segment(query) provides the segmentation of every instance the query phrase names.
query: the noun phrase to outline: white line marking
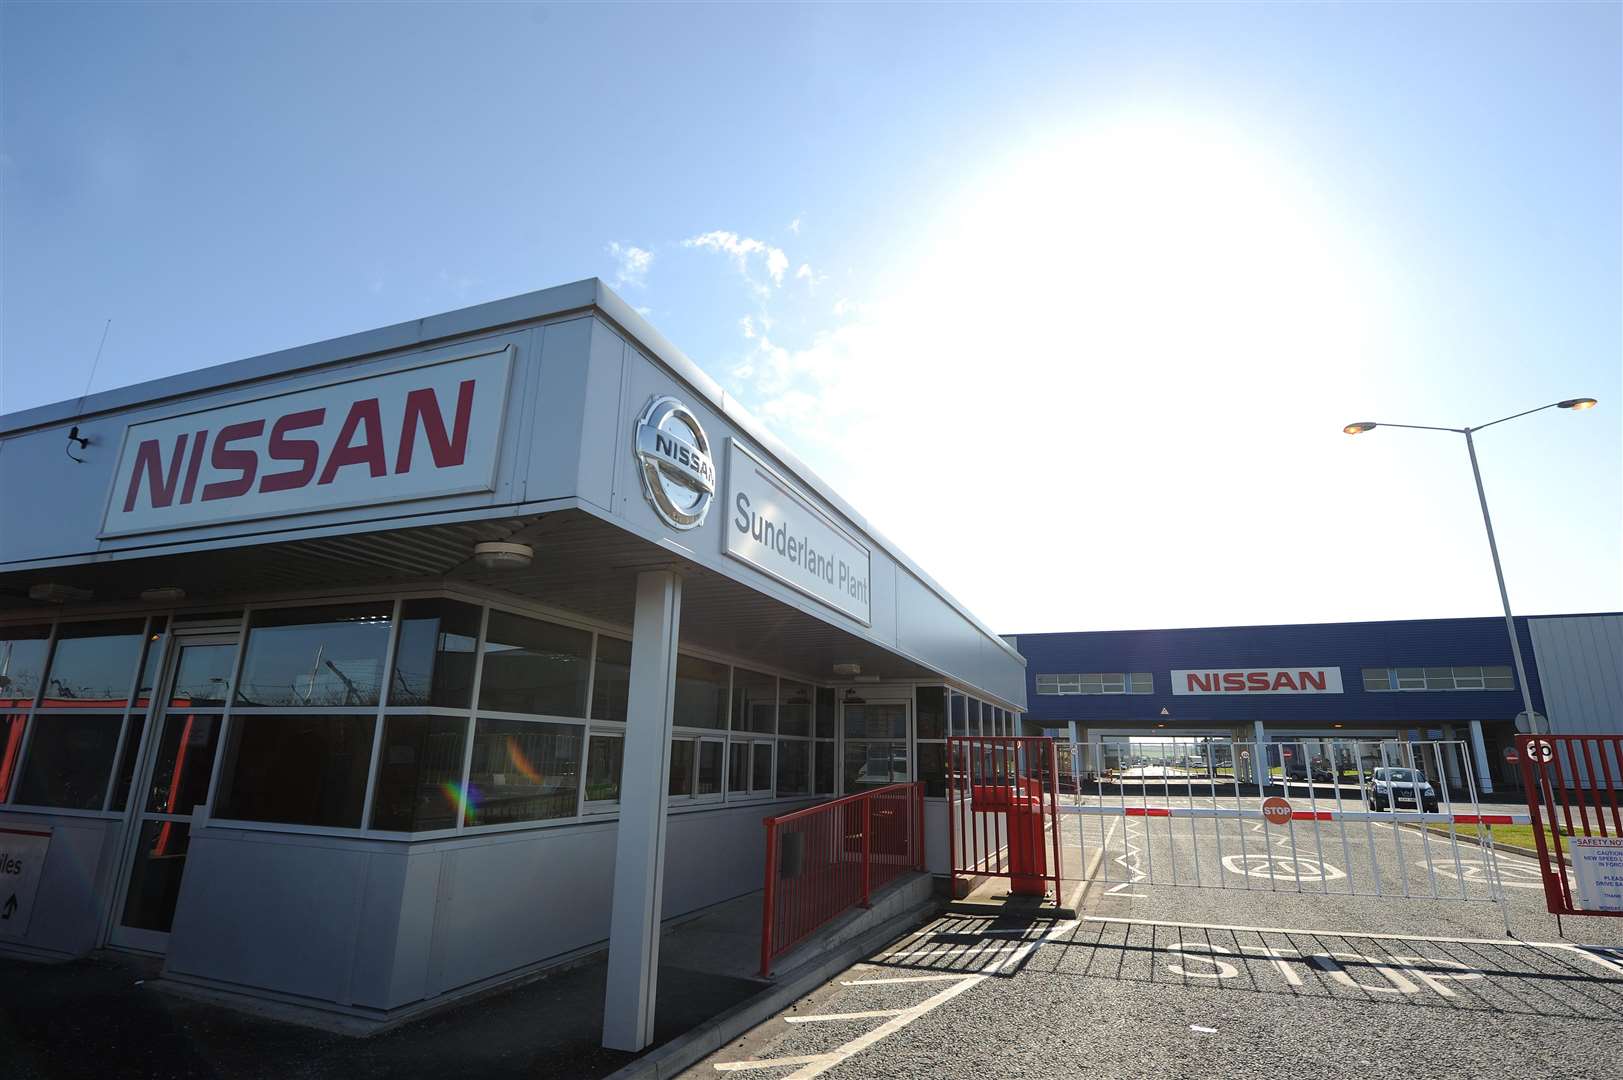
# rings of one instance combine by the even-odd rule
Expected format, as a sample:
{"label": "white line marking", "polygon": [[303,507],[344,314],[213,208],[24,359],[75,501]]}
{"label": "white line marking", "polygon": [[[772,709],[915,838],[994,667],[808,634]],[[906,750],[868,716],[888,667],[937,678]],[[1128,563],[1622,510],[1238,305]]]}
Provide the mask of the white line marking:
{"label": "white line marking", "polygon": [[[807,1065],[820,1062],[832,1058],[832,1054],[821,1054],[771,1059],[756,1059],[714,1064],[714,1068],[720,1071],[739,1071],[770,1068],[791,1065]],[[827,1064],[834,1064],[835,1060],[829,1060]]]}
{"label": "white line marking", "polygon": [[904,1011],[903,1009],[887,1009],[844,1013],[816,1015],[797,1017],[784,1017],[785,1023],[808,1023],[851,1020],[882,1017],[889,1017],[897,1015]]}
{"label": "white line marking", "polygon": [[958,973],[917,976],[897,977],[863,980],[841,981],[840,986],[861,986],[940,981],[944,981],[965,978],[977,973],[970,973],[958,972]]}
{"label": "white line marking", "polygon": [[878,958],[890,958],[924,956],[945,956],[951,954],[982,951],[992,953],[1012,950],[1022,947],[1017,943],[1004,944],[979,943],[973,944],[920,949],[880,954]]}
{"label": "white line marking", "polygon": [[1579,945],[1574,943],[1526,941],[1508,938],[1499,939],[1454,937],[1312,929],[1249,926],[1225,924],[1214,924],[1092,916],[1085,916],[1084,921],[1240,932],[1385,940],[1513,946],[1573,950],[1598,949],[1604,947]]}

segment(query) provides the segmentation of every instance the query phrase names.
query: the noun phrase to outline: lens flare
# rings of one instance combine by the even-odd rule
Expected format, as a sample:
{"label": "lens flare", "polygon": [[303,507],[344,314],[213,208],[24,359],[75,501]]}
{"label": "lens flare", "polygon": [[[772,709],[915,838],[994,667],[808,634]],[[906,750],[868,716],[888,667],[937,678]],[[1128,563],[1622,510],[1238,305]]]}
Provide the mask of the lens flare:
{"label": "lens flare", "polygon": [[530,782],[538,785],[542,783],[542,776],[523,752],[519,744],[516,736],[509,735],[506,740],[506,747],[510,763],[517,772]]}
{"label": "lens flare", "polygon": [[478,813],[478,791],[470,785],[467,791],[454,782],[446,781],[439,785],[448,802],[467,824],[476,824]]}

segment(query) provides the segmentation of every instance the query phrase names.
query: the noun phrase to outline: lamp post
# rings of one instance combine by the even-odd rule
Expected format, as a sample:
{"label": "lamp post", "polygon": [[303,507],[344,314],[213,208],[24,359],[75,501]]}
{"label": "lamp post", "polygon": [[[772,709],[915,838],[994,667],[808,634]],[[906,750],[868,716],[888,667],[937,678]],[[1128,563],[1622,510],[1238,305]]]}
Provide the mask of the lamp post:
{"label": "lamp post", "polygon": [[1517,677],[1530,730],[1537,734],[1536,714],[1533,708],[1522,655],[1514,623],[1474,445],[1473,434],[1488,427],[1553,407],[1580,411],[1594,407],[1598,403],[1592,398],[1573,398],[1537,407],[1474,427],[1457,428],[1422,425],[1383,423],[1361,421],[1346,425],[1342,430],[1349,435],[1358,435],[1380,427],[1388,427],[1457,433],[1464,436],[1472,468],[1505,617]]}

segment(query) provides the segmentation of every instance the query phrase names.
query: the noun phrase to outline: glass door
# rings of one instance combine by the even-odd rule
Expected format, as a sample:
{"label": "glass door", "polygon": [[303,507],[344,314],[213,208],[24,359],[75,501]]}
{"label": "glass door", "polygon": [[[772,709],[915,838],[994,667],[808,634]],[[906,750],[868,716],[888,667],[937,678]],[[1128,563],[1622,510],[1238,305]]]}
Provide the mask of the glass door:
{"label": "glass door", "polygon": [[866,700],[850,696],[842,701],[843,745],[842,794],[849,795],[868,789],[906,781],[911,778],[909,755],[909,732],[911,701],[905,699],[887,700]]}
{"label": "glass door", "polygon": [[109,941],[116,946],[162,952],[166,948],[189,845],[192,808],[206,801],[237,652],[237,634],[176,637],[157,720],[135,785],[124,891]]}

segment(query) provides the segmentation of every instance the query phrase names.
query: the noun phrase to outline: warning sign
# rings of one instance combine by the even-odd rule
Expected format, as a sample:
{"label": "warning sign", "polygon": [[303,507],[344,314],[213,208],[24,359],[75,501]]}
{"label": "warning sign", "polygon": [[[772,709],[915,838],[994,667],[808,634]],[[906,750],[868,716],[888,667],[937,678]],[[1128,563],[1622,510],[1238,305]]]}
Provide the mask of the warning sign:
{"label": "warning sign", "polygon": [[52,834],[49,830],[0,827],[0,937],[23,937],[27,931]]}
{"label": "warning sign", "polygon": [[1573,861],[1573,880],[1575,895],[1575,907],[1583,911],[1606,912],[1623,912],[1623,837],[1571,837],[1567,841]]}
{"label": "warning sign", "polygon": [[1268,823],[1276,825],[1284,825],[1289,823],[1292,817],[1292,808],[1287,799],[1277,796],[1266,798],[1262,804],[1261,810],[1264,818]]}

